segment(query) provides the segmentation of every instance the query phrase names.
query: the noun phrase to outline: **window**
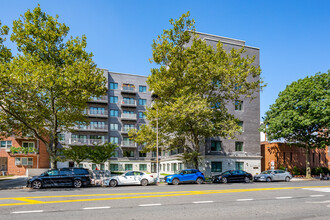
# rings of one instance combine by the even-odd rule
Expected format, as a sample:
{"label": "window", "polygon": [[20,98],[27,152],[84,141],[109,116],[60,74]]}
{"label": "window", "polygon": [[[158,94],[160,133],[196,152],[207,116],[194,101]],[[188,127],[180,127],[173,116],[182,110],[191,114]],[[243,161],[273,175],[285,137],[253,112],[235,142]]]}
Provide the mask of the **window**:
{"label": "window", "polygon": [[110,137],[110,142],[114,144],[118,144],[119,142],[119,141],[118,137]]}
{"label": "window", "polygon": [[321,163],[321,154],[319,152],[319,163]]}
{"label": "window", "polygon": [[110,164],[110,170],[113,171],[118,171],[119,169],[118,168],[118,164]]}
{"label": "window", "polygon": [[133,167],[132,164],[125,164],[125,171],[130,171],[134,169],[131,167]]}
{"label": "window", "polygon": [[290,162],[292,162],[293,157],[291,156],[293,156],[291,151],[290,153]]}
{"label": "window", "polygon": [[212,139],[211,144],[211,151],[221,151],[222,147],[222,142],[220,141],[213,141]]}
{"label": "window", "polygon": [[3,148],[8,148],[12,147],[12,141],[1,141],[0,143],[0,147]]}
{"label": "window", "polygon": [[65,135],[63,134],[58,134],[58,140],[61,142],[65,141]]}
{"label": "window", "polygon": [[240,125],[240,130],[238,131],[243,132],[244,131],[243,126],[243,121],[239,121],[238,124],[239,127]]}
{"label": "window", "polygon": [[46,172],[48,173],[47,174],[50,176],[54,176],[58,175],[59,171],[58,173],[58,170],[50,170]]}
{"label": "window", "polygon": [[139,88],[139,92],[144,92],[145,93],[147,91],[147,87],[145,86],[141,86],[140,84]]}
{"label": "window", "polygon": [[114,158],[118,158],[119,154],[119,153],[116,149],[111,157]]}
{"label": "window", "polygon": [[283,152],[283,161],[285,164],[286,160],[286,154],[287,153]]}
{"label": "window", "polygon": [[79,166],[79,168],[83,168],[83,164],[80,163]]}
{"label": "window", "polygon": [[235,169],[238,170],[243,170],[244,168],[244,162],[236,162],[235,165]]}
{"label": "window", "polygon": [[93,129],[105,129],[105,122],[97,121],[93,121],[91,122],[90,123],[90,127]]}
{"label": "window", "polygon": [[73,174],[72,170],[68,169],[61,169],[59,173],[61,175],[72,175]]}
{"label": "window", "polygon": [[96,164],[92,164],[92,170],[96,170]]}
{"label": "window", "polygon": [[139,152],[139,157],[146,157],[146,153],[144,152]]}
{"label": "window", "polygon": [[216,88],[220,88],[222,84],[221,85],[221,80],[215,80],[214,82],[213,80],[213,84]]}
{"label": "window", "polygon": [[105,170],[105,165],[104,164],[100,164],[100,170]]}
{"label": "window", "polygon": [[95,114],[100,115],[104,115],[105,113],[105,108],[101,107],[90,107],[89,110],[89,114],[92,115],[97,115]]}
{"label": "window", "polygon": [[147,171],[147,164],[139,164],[139,170],[142,171]]}
{"label": "window", "polygon": [[115,103],[113,104],[118,103],[118,96],[110,96],[110,103]]}
{"label": "window", "polygon": [[133,98],[123,97],[122,104],[135,105],[136,105],[135,99]]}
{"label": "window", "polygon": [[235,90],[241,90],[242,86],[241,84],[235,84]]}
{"label": "window", "polygon": [[116,110],[110,110],[110,116],[113,117],[118,117],[119,114],[117,113],[120,111]]}
{"label": "window", "polygon": [[36,143],[33,142],[23,142],[23,147],[28,148],[34,148],[34,144]]}
{"label": "window", "polygon": [[236,141],[235,144],[235,151],[243,151],[243,142]]}
{"label": "window", "polygon": [[156,151],[152,151],[152,157],[156,157],[157,155],[156,154],[157,152]]}
{"label": "window", "polygon": [[222,162],[211,162],[211,172],[222,172]]}
{"label": "window", "polygon": [[179,163],[178,166],[179,166],[179,170],[185,169],[184,168],[183,163]]}
{"label": "window", "polygon": [[110,130],[115,131],[119,130],[118,129],[118,124],[114,123],[113,125],[111,122],[110,126]]}
{"label": "window", "polygon": [[138,115],[139,113],[139,118],[144,119],[146,118],[146,114],[145,116],[144,112],[139,112]]}
{"label": "window", "polygon": [[242,111],[243,109],[243,101],[236,100],[235,103],[235,110],[238,111]]}
{"label": "window", "polygon": [[170,164],[168,162],[167,167],[167,171],[170,171]]}
{"label": "window", "polygon": [[145,107],[147,100],[145,99],[139,99],[139,105],[144,105]]}
{"label": "window", "polygon": [[115,90],[118,89],[118,83],[110,82],[110,88],[111,90]]}
{"label": "window", "polygon": [[126,150],[124,151],[123,152],[123,157],[134,157],[134,150]]}

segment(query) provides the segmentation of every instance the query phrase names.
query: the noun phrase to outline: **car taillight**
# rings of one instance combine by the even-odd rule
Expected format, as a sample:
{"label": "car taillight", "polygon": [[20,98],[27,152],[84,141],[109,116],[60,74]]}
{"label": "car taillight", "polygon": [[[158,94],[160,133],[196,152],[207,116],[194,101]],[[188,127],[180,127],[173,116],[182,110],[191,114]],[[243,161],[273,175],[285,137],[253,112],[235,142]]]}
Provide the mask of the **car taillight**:
{"label": "car taillight", "polygon": [[151,175],[149,176],[153,178],[153,175]]}

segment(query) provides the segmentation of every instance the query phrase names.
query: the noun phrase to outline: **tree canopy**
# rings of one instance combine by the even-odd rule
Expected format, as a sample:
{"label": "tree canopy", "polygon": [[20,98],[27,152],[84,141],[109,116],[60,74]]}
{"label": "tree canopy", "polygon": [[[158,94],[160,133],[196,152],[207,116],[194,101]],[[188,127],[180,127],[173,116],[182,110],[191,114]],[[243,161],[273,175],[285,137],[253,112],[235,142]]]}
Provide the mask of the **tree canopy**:
{"label": "tree canopy", "polygon": [[[170,19],[172,28],[164,31],[152,44],[153,54],[151,61],[158,65],[158,68],[153,68],[147,82],[152,92],[157,95],[152,107],[147,110],[147,118],[150,122],[149,127],[156,128],[156,118],[159,123],[159,131],[165,139],[164,144],[177,143],[176,139],[181,140],[182,145],[185,149],[184,158],[189,155],[193,156],[193,166],[197,167],[200,145],[208,137],[218,136],[223,137],[234,137],[239,131],[238,119],[228,112],[226,105],[231,104],[237,99],[253,98],[258,90],[263,86],[259,77],[261,71],[259,67],[252,64],[256,58],[246,56],[244,49],[227,51],[223,47],[222,43],[218,42],[216,49],[209,45],[195,33],[194,20],[189,18],[189,11],[176,20]],[[148,128],[131,135],[133,140],[150,141],[150,135],[145,132]]]}
{"label": "tree canopy", "polygon": [[264,119],[264,124],[261,129],[266,133],[269,140],[274,140],[283,138],[286,142],[306,149],[306,175],[310,177],[309,149],[318,148],[324,148],[330,144],[329,137],[330,115],[330,70],[326,73],[319,73],[294,82],[286,86],[285,90],[280,92],[274,104],[270,105],[270,110],[266,112]]}
{"label": "tree canopy", "polygon": [[[13,22],[12,34],[10,38],[12,42],[16,44],[19,52],[15,57],[8,56],[9,52],[1,53],[1,59],[7,61],[0,63],[0,129],[3,135],[20,135],[31,134],[45,143],[52,162],[52,167],[56,167],[58,144],[58,134],[65,131],[70,131],[80,123],[88,123],[84,113],[88,101],[91,97],[104,95],[106,91],[106,80],[102,73],[96,68],[96,64],[92,60],[93,54],[86,52],[87,41],[85,36],[73,38],[68,36],[69,28],[63,23],[58,23],[58,16],[53,17],[41,11],[40,5],[32,11],[29,10],[17,20]],[[6,28],[2,27],[0,34],[4,34],[8,32]],[[1,44],[3,39],[0,38],[0,50],[4,51]]]}

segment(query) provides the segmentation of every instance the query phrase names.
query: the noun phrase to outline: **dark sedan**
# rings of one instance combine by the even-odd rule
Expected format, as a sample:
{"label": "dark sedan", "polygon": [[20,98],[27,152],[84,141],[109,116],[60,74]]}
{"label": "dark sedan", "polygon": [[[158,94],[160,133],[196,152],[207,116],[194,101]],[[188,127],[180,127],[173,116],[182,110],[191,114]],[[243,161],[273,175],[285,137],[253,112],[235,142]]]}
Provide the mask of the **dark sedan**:
{"label": "dark sedan", "polygon": [[212,182],[215,183],[220,183],[237,182],[244,182],[248,183],[251,182],[252,178],[252,174],[246,172],[241,170],[231,170],[223,172],[219,175],[212,176]]}
{"label": "dark sedan", "polygon": [[91,176],[88,170],[83,168],[63,168],[61,169],[52,169],[47,171],[43,173],[39,176],[35,176],[28,180],[27,183],[27,187],[32,187],[30,188],[38,189],[42,187],[65,186],[72,186],[76,188],[80,188],[80,187],[89,185],[91,182]]}

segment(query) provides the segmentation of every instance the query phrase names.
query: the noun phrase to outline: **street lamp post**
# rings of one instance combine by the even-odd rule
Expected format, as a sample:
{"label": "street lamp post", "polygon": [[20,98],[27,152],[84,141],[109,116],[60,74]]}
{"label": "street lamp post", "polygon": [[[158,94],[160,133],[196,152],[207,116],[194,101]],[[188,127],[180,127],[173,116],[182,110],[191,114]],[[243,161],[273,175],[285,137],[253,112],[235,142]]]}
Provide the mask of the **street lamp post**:
{"label": "street lamp post", "polygon": [[156,158],[157,156],[156,161],[157,178],[157,185],[159,182],[159,150],[158,135],[158,108],[155,110],[157,111],[156,126]]}

